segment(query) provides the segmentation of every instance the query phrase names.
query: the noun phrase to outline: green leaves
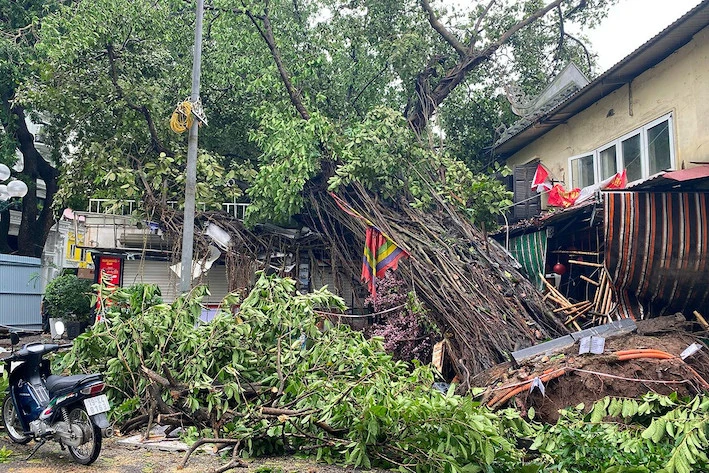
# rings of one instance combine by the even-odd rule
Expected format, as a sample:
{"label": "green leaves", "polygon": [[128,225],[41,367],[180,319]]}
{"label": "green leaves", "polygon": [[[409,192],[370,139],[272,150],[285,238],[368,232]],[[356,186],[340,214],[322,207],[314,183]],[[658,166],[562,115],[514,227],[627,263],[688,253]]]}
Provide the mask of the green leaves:
{"label": "green leaves", "polygon": [[[699,396],[689,400],[679,400],[676,394],[665,396],[649,393],[640,400],[607,397],[595,403],[588,414],[584,415],[583,406],[562,411],[563,415],[555,426],[544,426],[530,449],[540,451],[553,470],[565,472],[579,471],[605,473],[647,473],[656,471],[685,473],[706,471],[708,443],[703,441],[709,429],[706,396]],[[607,422],[602,421],[608,416]]]}

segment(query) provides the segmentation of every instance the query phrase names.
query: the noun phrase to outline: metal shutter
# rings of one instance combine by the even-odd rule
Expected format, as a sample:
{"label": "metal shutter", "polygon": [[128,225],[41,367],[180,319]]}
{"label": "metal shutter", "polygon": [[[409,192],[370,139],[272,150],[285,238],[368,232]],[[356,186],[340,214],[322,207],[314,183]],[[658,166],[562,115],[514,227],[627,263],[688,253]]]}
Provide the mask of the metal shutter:
{"label": "metal shutter", "polygon": [[207,273],[200,283],[207,285],[211,294],[204,299],[204,303],[215,304],[220,304],[228,292],[228,283],[226,273],[226,267],[227,266],[215,263]]}
{"label": "metal shutter", "polygon": [[[179,280],[175,274],[170,268],[170,263],[165,261],[137,260],[125,261],[123,283],[126,288],[137,283],[157,284],[160,288],[163,300],[167,303],[173,302],[178,294]],[[203,299],[204,304],[219,304],[227,293],[228,286],[225,266],[216,264],[205,275],[194,283],[208,285],[211,294]]]}
{"label": "metal shutter", "polygon": [[178,292],[179,280],[175,274],[169,269],[170,263],[166,261],[142,260],[124,260],[123,281],[123,287],[129,287],[134,284],[140,283],[155,284],[160,287],[163,301],[167,303],[171,303],[176,299]]}

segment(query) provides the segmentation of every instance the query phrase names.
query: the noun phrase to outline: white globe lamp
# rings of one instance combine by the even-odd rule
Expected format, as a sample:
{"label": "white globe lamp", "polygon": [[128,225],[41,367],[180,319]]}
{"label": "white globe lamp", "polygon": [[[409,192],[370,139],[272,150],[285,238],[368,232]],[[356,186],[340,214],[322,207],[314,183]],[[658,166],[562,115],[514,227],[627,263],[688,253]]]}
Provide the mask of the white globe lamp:
{"label": "white globe lamp", "polygon": [[4,164],[0,164],[0,181],[4,181],[8,179],[10,176],[11,172],[8,166]]}
{"label": "white globe lamp", "polygon": [[12,180],[7,186],[7,191],[10,197],[23,197],[27,194],[28,190],[27,185],[23,181],[17,180]]}

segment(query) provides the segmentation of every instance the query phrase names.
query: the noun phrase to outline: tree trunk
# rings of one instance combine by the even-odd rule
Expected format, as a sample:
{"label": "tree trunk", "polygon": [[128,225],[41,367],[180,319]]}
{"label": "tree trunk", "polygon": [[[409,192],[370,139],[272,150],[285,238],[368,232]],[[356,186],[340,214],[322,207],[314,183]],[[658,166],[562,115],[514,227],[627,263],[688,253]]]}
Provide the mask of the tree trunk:
{"label": "tree trunk", "polygon": [[8,240],[10,221],[10,214],[9,210],[5,210],[0,213],[0,253],[5,254],[11,253],[13,250],[9,245]]}
{"label": "tree trunk", "polygon": [[[48,162],[44,158],[35,147],[34,137],[27,127],[24,108],[18,105],[12,106],[10,102],[10,96],[4,95],[2,104],[3,108],[2,125],[7,133],[14,138],[18,148],[23,157],[23,170],[19,173],[14,173],[14,178],[20,178],[27,184],[28,192],[22,200],[22,218],[18,235],[17,254],[25,256],[41,257],[46,239],[50,230],[54,223],[52,208],[54,197],[58,189],[58,171]],[[42,179],[46,186],[46,196],[40,211],[37,193],[37,179]],[[7,247],[7,238],[5,238],[5,247]]]}

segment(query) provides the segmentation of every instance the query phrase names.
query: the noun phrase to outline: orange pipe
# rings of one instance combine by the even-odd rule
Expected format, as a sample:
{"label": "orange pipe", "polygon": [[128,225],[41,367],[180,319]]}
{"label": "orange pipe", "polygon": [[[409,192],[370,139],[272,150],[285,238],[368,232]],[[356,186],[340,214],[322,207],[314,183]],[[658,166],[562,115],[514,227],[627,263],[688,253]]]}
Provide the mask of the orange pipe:
{"label": "orange pipe", "polygon": [[[500,394],[487,403],[488,407],[493,407],[498,404],[501,404],[518,394],[524,391],[530,387],[534,379],[533,377],[529,382]],[[555,371],[551,371],[546,374],[539,377],[543,383],[565,374],[566,371],[563,367]]]}
{"label": "orange pipe", "polygon": [[673,356],[668,353],[664,351],[656,349],[631,349],[627,350],[623,350],[615,352],[614,354],[620,356],[629,354],[644,353],[657,353],[666,354],[671,356]]}
{"label": "orange pipe", "polygon": [[640,359],[644,358],[657,359],[672,359],[676,357],[667,353],[649,352],[651,353],[637,353],[618,356],[618,361],[625,361],[633,359]]}

